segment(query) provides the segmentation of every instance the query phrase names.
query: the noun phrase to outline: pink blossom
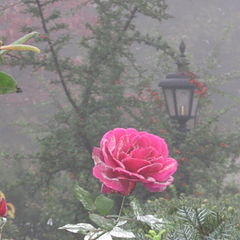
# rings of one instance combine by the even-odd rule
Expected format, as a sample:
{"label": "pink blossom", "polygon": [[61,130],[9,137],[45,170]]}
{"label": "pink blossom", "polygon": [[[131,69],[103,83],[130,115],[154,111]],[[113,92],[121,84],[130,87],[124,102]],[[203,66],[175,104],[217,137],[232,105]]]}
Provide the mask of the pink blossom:
{"label": "pink blossom", "polygon": [[163,139],[158,136],[142,131],[138,131],[132,128],[125,129],[121,128],[117,128],[107,132],[103,137],[102,137],[99,148],[95,147],[92,154],[95,164],[92,174],[102,182],[102,193],[119,193],[123,195],[129,195],[133,190],[137,182],[142,183],[150,192],[160,192],[166,189],[173,181],[173,175],[177,169],[177,160],[168,157],[168,147],[164,139]]}

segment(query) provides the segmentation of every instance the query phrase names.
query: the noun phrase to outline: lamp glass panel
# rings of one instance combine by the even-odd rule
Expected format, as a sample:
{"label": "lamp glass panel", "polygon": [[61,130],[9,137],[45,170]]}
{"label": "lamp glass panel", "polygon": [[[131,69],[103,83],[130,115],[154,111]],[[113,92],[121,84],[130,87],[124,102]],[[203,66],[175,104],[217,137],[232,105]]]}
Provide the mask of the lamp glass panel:
{"label": "lamp glass panel", "polygon": [[174,99],[174,93],[173,95],[174,90],[172,89],[165,88],[164,91],[167,105],[169,113],[170,116],[172,117],[176,116],[175,110]]}
{"label": "lamp glass panel", "polygon": [[199,97],[198,96],[194,96],[193,99],[192,108],[191,113],[191,117],[195,117],[197,113],[198,104],[199,100]]}
{"label": "lamp glass panel", "polygon": [[176,89],[176,98],[177,106],[178,116],[189,116],[189,109],[191,97],[191,89]]}

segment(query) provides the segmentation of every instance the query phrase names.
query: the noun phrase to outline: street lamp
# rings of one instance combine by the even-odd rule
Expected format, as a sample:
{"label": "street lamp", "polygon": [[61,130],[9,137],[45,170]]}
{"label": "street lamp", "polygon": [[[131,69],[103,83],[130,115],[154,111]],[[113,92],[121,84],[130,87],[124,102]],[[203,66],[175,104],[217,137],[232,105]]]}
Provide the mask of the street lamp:
{"label": "street lamp", "polygon": [[184,131],[187,129],[186,124],[188,120],[192,119],[195,121],[197,113],[198,104],[199,96],[195,93],[197,90],[197,86],[193,82],[197,83],[197,76],[189,72],[188,64],[189,64],[184,53],[186,48],[185,43],[182,41],[179,48],[180,52],[179,58],[177,62],[177,73],[172,73],[167,75],[165,80],[161,81],[159,85],[162,88],[167,106],[168,111],[170,118],[177,120],[180,126],[179,130]]}

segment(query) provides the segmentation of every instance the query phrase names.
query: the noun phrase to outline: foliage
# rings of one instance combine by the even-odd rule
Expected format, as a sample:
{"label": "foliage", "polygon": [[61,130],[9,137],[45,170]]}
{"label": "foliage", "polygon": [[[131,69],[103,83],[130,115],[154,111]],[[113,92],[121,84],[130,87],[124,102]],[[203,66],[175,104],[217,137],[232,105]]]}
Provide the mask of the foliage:
{"label": "foliage", "polygon": [[[67,175],[61,177],[61,181],[57,181],[48,188],[41,186],[38,179],[40,179],[37,166],[33,166],[26,171],[25,161],[26,159],[22,156],[18,154],[13,156],[9,154],[4,157],[3,165],[1,163],[1,170],[4,169],[1,173],[1,189],[5,189],[5,193],[7,194],[8,198],[16,207],[16,218],[12,221],[8,221],[3,233],[3,237],[8,236],[12,238],[24,239],[26,237],[31,239],[36,238],[42,239],[47,238],[54,239],[58,239],[66,235],[57,231],[57,227],[64,224],[66,218],[73,222],[76,218],[69,209],[77,212],[81,211],[78,203],[73,194],[69,193],[68,188],[74,188],[74,182]],[[15,228],[11,227],[12,223],[14,224]],[[42,190],[38,191],[40,185]],[[68,239],[72,239],[70,235]],[[11,168],[6,166],[11,165]],[[52,222],[48,219],[52,219]]]}
{"label": "foliage", "polygon": [[[203,199],[192,197],[187,197],[175,198],[171,200],[167,200],[162,198],[156,198],[152,200],[148,200],[145,204],[139,202],[133,196],[130,200],[130,207],[120,208],[119,215],[109,215],[109,211],[103,215],[97,215],[92,209],[89,213],[89,219],[92,224],[88,223],[68,224],[59,228],[74,233],[79,233],[85,235],[85,239],[111,239],[114,237],[124,239],[132,238],[137,239],[166,240],[193,240],[210,239],[214,240],[227,239],[239,239],[240,233],[240,228],[239,224],[240,216],[239,203],[240,195],[229,195],[217,200],[215,198]],[[80,194],[81,196],[80,201],[84,206],[91,193],[86,194],[87,191],[82,189]],[[123,225],[127,226],[127,230],[122,228]],[[106,203],[110,200],[105,197]],[[123,209],[124,214],[120,214]]]}
{"label": "foliage", "polygon": [[[227,173],[231,172],[235,163],[236,157],[239,153],[239,137],[237,133],[224,132],[217,127],[218,118],[222,113],[209,113],[200,115],[200,120],[197,128],[192,131],[188,132],[184,142],[178,139],[184,139],[174,128],[175,123],[171,124],[165,112],[163,98],[152,86],[159,73],[146,74],[146,69],[138,63],[132,50],[135,45],[144,43],[163,52],[172,58],[177,60],[177,55],[160,36],[152,36],[143,34],[135,25],[138,15],[144,14],[153,21],[157,21],[169,18],[164,1],[157,2],[152,1],[147,4],[142,1],[121,2],[111,1],[92,1],[99,24],[87,24],[89,35],[82,37],[80,42],[82,63],[77,63],[63,52],[64,47],[68,45],[68,41],[72,38],[70,33],[61,35],[61,40],[56,37],[56,32],[62,28],[51,30],[50,26],[54,25],[59,18],[50,19],[49,6],[55,1],[39,6],[40,1],[34,1],[25,6],[28,13],[32,13],[32,17],[42,23],[44,34],[48,37],[40,37],[39,41],[47,48],[42,52],[46,53],[40,59],[33,56],[25,57],[21,64],[32,64],[36,70],[43,67],[45,71],[56,72],[54,83],[57,82],[61,85],[69,104],[68,107],[62,105],[63,110],[57,114],[52,123],[41,131],[50,133],[40,137],[41,152],[36,156],[41,164],[41,171],[49,181],[54,174],[63,170],[70,172],[76,177],[83,168],[90,172],[91,166],[90,159],[91,149],[105,132],[111,128],[131,126],[150,131],[167,139],[171,149],[171,154],[178,158],[182,169],[177,175],[178,183],[176,188],[180,191],[193,191],[196,185],[212,187],[220,192],[222,188],[215,188],[216,183],[223,185],[223,181]],[[201,110],[205,112],[210,104],[203,98],[202,101],[207,107]],[[218,167],[219,171],[214,171],[215,176],[213,177],[212,169]],[[79,9],[85,7],[79,4]],[[206,142],[211,142],[206,148]],[[73,110],[68,110],[70,105]],[[11,64],[17,64],[14,60]],[[208,185],[204,181],[200,180],[205,179]]]}
{"label": "foliage", "polygon": [[149,200],[145,206],[145,211],[149,212],[153,212],[160,217],[164,218],[167,223],[165,228],[167,232],[162,239],[238,239],[240,235],[239,222],[240,213],[239,208],[239,195],[227,195],[219,199],[213,198],[205,198],[187,197],[183,196],[179,199],[168,200],[161,198],[153,200]]}
{"label": "foliage", "polygon": [[[28,34],[27,34],[21,38],[9,45],[2,45],[2,43],[0,40],[0,62],[3,62],[3,55],[8,53],[10,51],[31,51],[35,52],[40,53],[40,49],[31,45],[22,44],[24,43],[39,34],[37,32],[33,32]],[[21,92],[21,89],[17,87],[16,80],[12,77],[7,74],[8,73],[0,72],[0,94],[4,94],[17,92]]]}
{"label": "foliage", "polygon": [[[6,224],[7,219],[4,217],[14,218],[15,216],[15,206],[11,203],[6,203],[5,199],[5,195],[1,192],[0,191],[1,210],[1,214],[0,219],[1,223],[0,230],[0,239],[2,239],[2,234],[3,228],[5,225],[7,226],[6,235],[8,238],[10,234],[12,236],[17,236],[18,230],[18,229],[12,222],[12,221]],[[3,55],[8,53],[10,51],[26,51],[41,52],[38,48],[31,45],[27,45],[23,43],[34,37],[38,34],[37,32],[33,32],[26,35],[9,45],[2,45],[2,41],[0,41],[0,61],[2,64],[3,60]],[[21,92],[21,89],[17,87],[16,80],[6,73],[4,72],[0,72],[0,94],[6,94],[10,93]]]}

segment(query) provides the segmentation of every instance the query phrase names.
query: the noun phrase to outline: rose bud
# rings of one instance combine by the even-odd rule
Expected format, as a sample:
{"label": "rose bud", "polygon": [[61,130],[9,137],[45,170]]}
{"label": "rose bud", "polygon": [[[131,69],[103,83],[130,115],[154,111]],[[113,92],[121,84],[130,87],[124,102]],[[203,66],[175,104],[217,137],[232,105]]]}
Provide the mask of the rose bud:
{"label": "rose bud", "polygon": [[7,205],[5,200],[3,197],[0,201],[0,217],[6,217],[8,209],[7,210]]}

